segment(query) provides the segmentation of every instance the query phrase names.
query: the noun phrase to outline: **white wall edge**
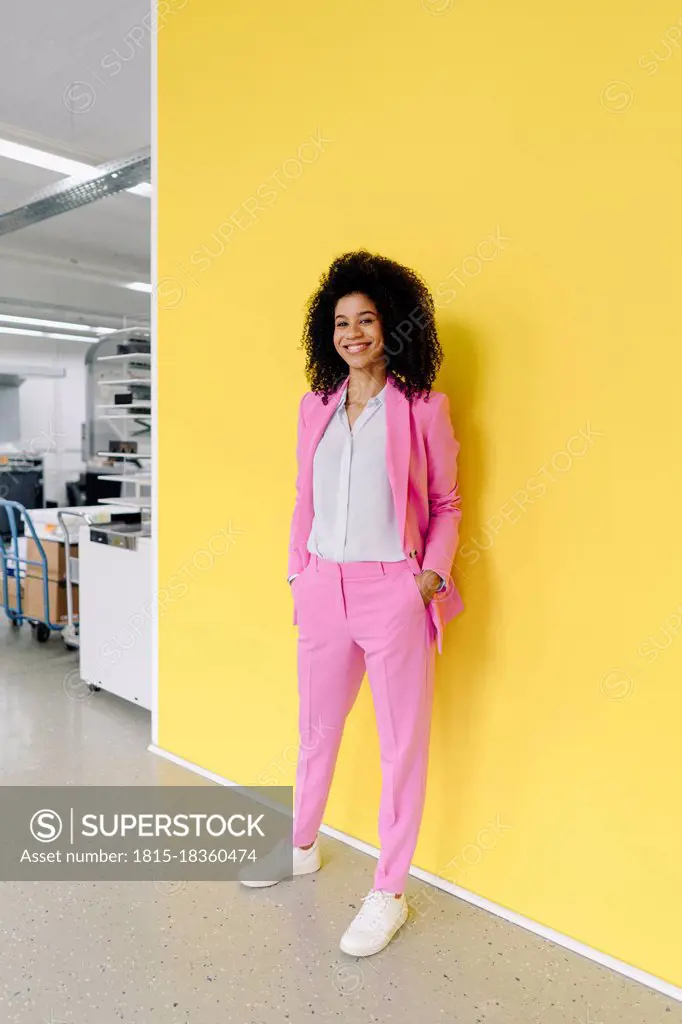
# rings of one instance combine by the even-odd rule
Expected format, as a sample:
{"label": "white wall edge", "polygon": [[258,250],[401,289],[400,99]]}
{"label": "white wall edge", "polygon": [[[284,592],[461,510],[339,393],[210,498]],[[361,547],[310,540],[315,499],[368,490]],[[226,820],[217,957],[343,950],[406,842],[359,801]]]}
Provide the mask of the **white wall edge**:
{"label": "white wall edge", "polygon": [[156,0],[150,0],[151,32],[151,181],[152,188],[151,207],[151,271],[152,293],[150,298],[151,354],[151,428],[152,476],[151,501],[152,591],[153,595],[151,621],[152,659],[151,739],[154,744],[158,743],[158,706],[159,700],[158,683],[159,647],[158,618],[159,560],[158,471],[159,435],[158,426],[158,311],[157,306],[158,290],[156,286],[158,274],[158,44],[158,13]]}
{"label": "white wall edge", "polygon": [[[412,866],[410,875],[541,937],[547,939],[564,948],[673,999],[682,1002],[682,989],[670,983],[539,923],[421,869]],[[245,787],[201,767],[152,743],[147,747],[148,751],[215,783],[226,786]],[[373,846],[326,825],[321,825],[321,832],[377,859],[380,852]]]}

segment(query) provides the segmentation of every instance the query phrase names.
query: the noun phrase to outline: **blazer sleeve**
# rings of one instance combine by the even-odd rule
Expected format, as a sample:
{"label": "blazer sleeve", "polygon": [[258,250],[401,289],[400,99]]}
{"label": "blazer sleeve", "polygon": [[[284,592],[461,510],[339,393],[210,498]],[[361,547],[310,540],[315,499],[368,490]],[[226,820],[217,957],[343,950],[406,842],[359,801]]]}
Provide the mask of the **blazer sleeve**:
{"label": "blazer sleeve", "polygon": [[450,415],[448,396],[440,392],[426,436],[429,511],[430,515],[422,564],[422,570],[432,569],[449,583],[459,539],[459,525],[461,517],[460,499],[457,475],[457,464],[459,444],[455,438]]}
{"label": "blazer sleeve", "polygon": [[300,550],[299,521],[301,490],[301,472],[303,443],[306,426],[304,409],[307,393],[302,396],[299,406],[298,417],[296,452],[297,468],[295,488],[296,492],[295,501],[290,528],[288,563],[288,578],[302,570],[303,566]]}

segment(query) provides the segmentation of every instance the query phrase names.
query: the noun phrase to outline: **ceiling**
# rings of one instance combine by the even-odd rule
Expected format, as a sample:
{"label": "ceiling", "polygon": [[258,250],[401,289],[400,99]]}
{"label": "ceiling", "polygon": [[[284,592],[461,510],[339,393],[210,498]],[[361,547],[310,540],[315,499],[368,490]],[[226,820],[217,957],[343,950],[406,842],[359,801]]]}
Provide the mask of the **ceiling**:
{"label": "ceiling", "polygon": [[[148,0],[72,0],[66,5],[40,0],[32,4],[10,4],[3,14],[3,59],[0,63],[0,138],[94,165],[121,158],[150,144],[151,39]],[[124,192],[0,237],[0,313],[117,327],[148,320],[150,295],[123,287],[126,282],[150,280],[150,199]],[[0,213],[23,204],[41,189],[65,179],[62,175],[0,156]]]}

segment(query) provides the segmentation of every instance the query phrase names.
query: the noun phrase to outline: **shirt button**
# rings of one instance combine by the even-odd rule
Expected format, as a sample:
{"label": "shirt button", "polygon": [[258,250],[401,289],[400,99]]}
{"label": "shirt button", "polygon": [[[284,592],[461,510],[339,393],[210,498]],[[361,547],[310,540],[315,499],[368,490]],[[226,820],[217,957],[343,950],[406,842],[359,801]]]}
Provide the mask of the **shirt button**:
{"label": "shirt button", "polygon": [[417,553],[416,549],[414,549],[409,552],[409,557],[416,557]]}

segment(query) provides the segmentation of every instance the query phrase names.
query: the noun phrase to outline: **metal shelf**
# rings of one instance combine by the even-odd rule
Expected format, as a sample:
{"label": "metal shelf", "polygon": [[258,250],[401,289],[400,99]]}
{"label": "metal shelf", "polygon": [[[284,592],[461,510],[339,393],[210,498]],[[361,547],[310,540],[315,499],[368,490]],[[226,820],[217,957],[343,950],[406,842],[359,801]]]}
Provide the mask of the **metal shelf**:
{"label": "metal shelf", "polygon": [[151,411],[151,402],[144,399],[143,400],[135,401],[131,403],[106,403],[96,406],[97,410],[99,411],[107,409],[122,410],[127,408],[138,409],[143,409]]}
{"label": "metal shelf", "polygon": [[151,509],[151,498],[122,498],[111,497],[107,498],[100,498],[99,503],[107,505],[115,505],[136,508],[140,510]]}
{"label": "metal shelf", "polygon": [[151,363],[151,353],[140,352],[138,353],[125,353],[107,356],[100,356],[95,363],[119,361],[134,360],[145,361]]}
{"label": "metal shelf", "polygon": [[134,474],[98,474],[97,479],[111,481],[119,481],[129,483],[148,484],[152,482],[151,474]]}
{"label": "metal shelf", "polygon": [[104,420],[123,419],[132,421],[141,420],[151,420],[152,418],[151,414],[141,413],[130,413],[132,414],[116,415],[107,415],[105,414],[97,417],[98,420]]}
{"label": "metal shelf", "polygon": [[97,381],[100,386],[121,386],[133,384],[136,385],[149,385],[151,388],[151,376],[147,377],[131,377],[119,380],[111,380],[103,378]]}
{"label": "metal shelf", "polygon": [[99,452],[97,454],[99,457],[111,459],[129,459],[133,460],[138,459],[142,459],[151,460],[152,454],[132,453]]}

